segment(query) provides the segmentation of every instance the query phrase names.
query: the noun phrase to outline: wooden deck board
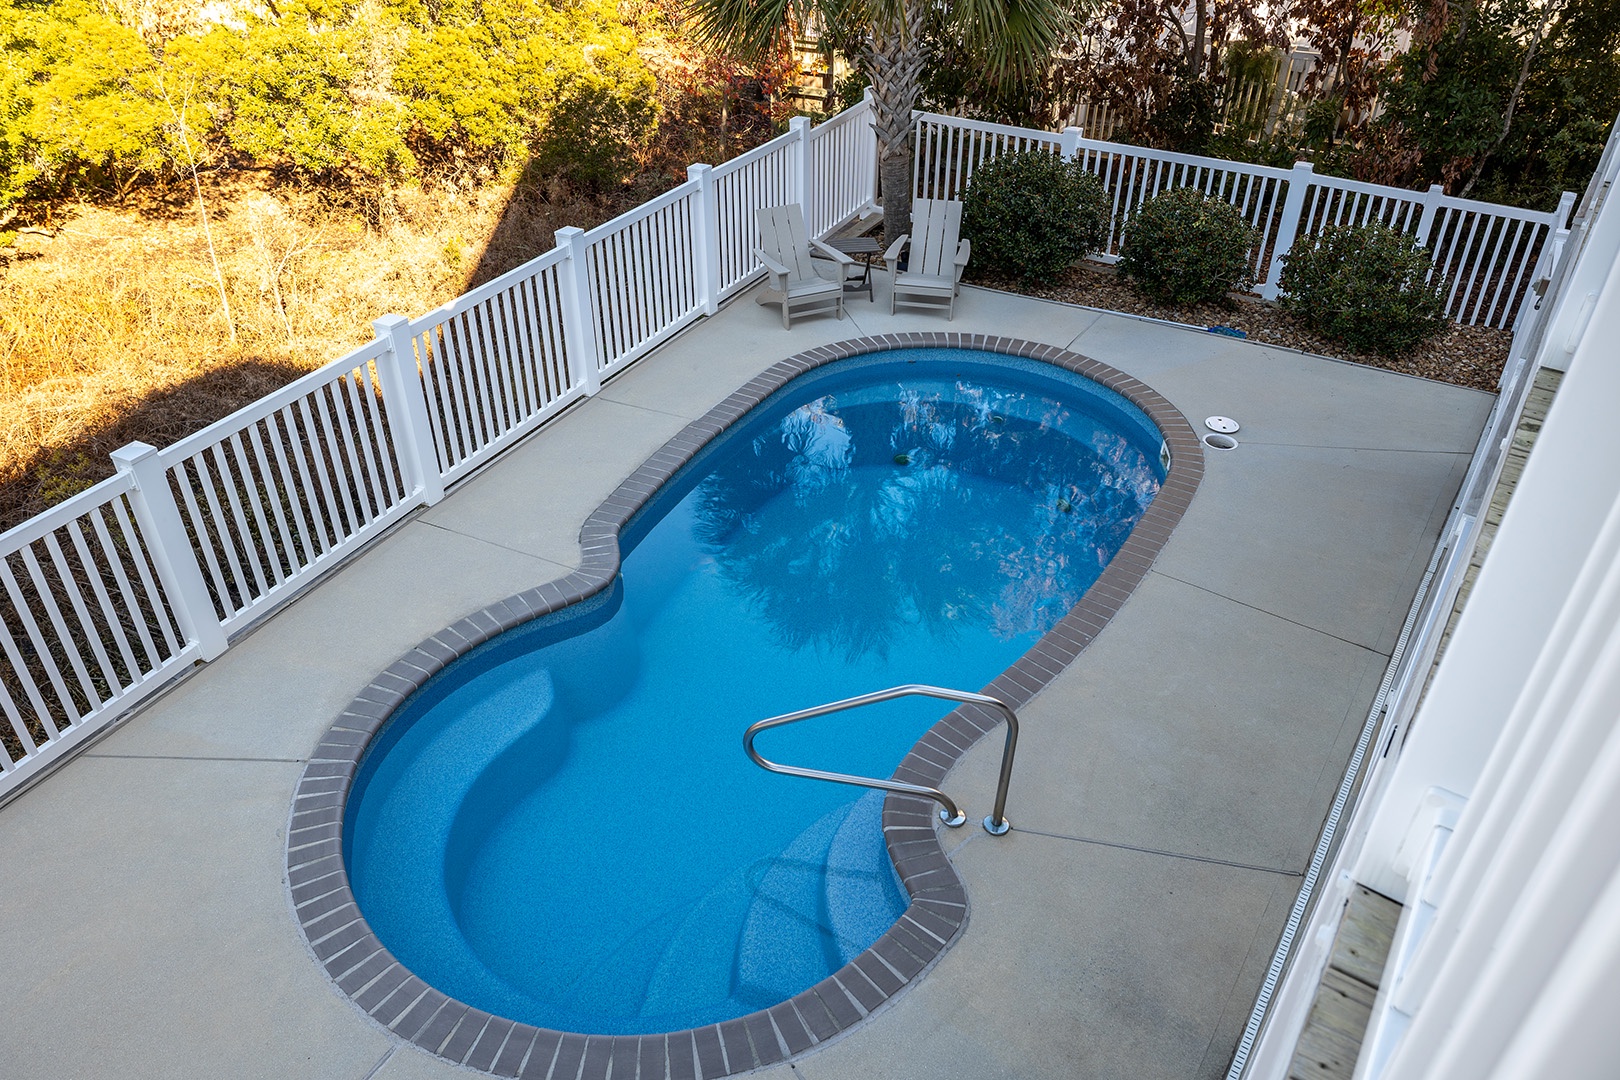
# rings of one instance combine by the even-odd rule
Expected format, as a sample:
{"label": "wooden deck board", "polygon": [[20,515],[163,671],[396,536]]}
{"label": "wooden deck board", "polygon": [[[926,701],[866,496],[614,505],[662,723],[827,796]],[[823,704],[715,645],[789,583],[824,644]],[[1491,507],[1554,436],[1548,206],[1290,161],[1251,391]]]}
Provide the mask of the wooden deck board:
{"label": "wooden deck board", "polygon": [[1358,884],[1350,897],[1330,954],[1329,962],[1288,1070],[1289,1080],[1350,1080],[1401,911],[1401,905]]}

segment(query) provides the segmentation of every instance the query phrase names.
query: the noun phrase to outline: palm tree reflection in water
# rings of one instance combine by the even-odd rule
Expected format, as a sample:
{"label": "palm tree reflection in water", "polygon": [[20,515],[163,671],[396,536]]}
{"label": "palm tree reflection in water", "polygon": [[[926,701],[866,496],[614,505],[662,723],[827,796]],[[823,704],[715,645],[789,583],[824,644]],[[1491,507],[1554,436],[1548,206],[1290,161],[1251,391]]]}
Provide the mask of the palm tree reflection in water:
{"label": "palm tree reflection in water", "polygon": [[965,623],[988,626],[1000,640],[1044,633],[1075,605],[1120,546],[1160,486],[1152,461],[1122,437],[1045,395],[935,378],[829,394],[795,410],[705,479],[696,491],[696,534],[726,580],[751,602],[784,648],[841,650],[852,662],[869,653],[881,659],[901,636],[924,632],[949,641]]}

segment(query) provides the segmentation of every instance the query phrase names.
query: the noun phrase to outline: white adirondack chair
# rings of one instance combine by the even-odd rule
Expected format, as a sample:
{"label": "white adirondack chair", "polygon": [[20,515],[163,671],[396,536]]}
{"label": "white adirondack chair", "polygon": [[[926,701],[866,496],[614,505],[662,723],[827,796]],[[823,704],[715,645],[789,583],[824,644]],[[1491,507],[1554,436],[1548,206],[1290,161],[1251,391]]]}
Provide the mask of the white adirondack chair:
{"label": "white adirondack chair", "polygon": [[[915,199],[912,205],[912,233],[896,239],[883,257],[891,273],[891,315],[899,305],[947,310],[948,320],[954,318],[954,302],[963,270],[969,259],[971,247],[969,240],[959,238],[963,202],[954,200]],[[900,255],[909,246],[908,269],[899,270]]]}
{"label": "white adirondack chair", "polygon": [[831,310],[842,320],[846,268],[853,265],[851,257],[808,236],[799,204],[759,208],[756,214],[760,243],[752,252],[768,270],[769,286],[756,299],[762,305],[781,303],[784,328],[790,328],[792,314]]}

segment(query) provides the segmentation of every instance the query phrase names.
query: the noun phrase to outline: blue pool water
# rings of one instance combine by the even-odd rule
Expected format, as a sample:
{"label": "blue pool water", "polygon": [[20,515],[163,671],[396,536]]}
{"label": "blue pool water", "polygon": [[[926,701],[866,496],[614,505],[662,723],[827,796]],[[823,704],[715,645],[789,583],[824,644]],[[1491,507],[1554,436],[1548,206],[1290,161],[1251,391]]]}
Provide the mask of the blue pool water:
{"label": "blue pool water", "polygon": [[[1135,406],[1090,382],[1038,363],[958,350],[904,350],[832,364],[785,387],[710,447],[629,525],[621,580],[601,597],[499,636],[444,670],[398,710],[363,762],[345,813],[345,852],[353,892],[378,938],[411,970],[443,992],[498,1015],[559,1030],[626,1035],[698,1026],[770,1006],[814,984],[871,944],[905,909],[880,833],[881,793],[765,773],[745,759],[739,736],[753,720],[909,681],[977,690],[1015,660],[1076,603],[1126,537],[1162,481],[1159,433]],[[912,699],[764,733],[758,748],[777,761],[885,777],[947,705]],[[960,791],[960,802],[986,810],[990,792]]]}

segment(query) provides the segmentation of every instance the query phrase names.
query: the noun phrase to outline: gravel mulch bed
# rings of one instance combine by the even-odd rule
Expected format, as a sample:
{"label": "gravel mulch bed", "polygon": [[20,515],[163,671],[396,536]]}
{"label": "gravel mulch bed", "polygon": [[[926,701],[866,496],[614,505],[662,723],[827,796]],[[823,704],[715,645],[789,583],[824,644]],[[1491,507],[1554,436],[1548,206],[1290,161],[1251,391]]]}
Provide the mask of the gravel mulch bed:
{"label": "gravel mulch bed", "polygon": [[1407,355],[1393,358],[1352,353],[1303,327],[1276,306],[1254,298],[1233,296],[1228,305],[1202,304],[1189,308],[1170,307],[1146,297],[1108,267],[1090,263],[1075,266],[1056,284],[1032,287],[968,270],[968,283],[1047,299],[1205,327],[1220,325],[1242,330],[1250,341],[1294,349],[1494,393],[1508,355],[1512,336],[1510,331],[1452,324],[1446,331]]}

